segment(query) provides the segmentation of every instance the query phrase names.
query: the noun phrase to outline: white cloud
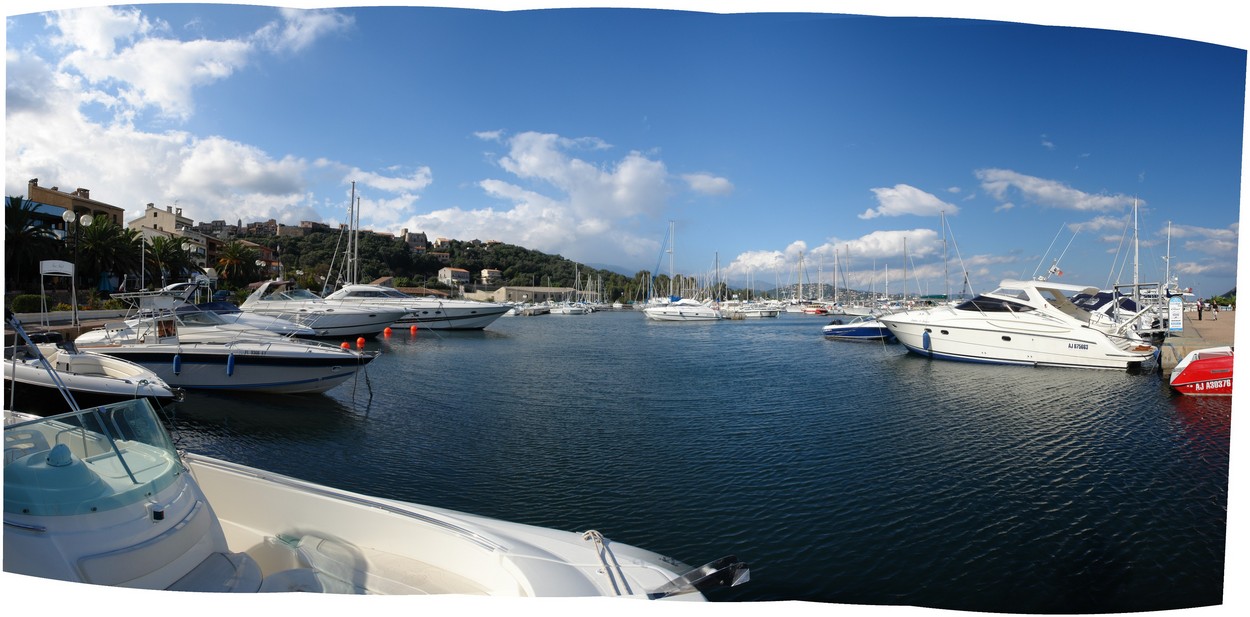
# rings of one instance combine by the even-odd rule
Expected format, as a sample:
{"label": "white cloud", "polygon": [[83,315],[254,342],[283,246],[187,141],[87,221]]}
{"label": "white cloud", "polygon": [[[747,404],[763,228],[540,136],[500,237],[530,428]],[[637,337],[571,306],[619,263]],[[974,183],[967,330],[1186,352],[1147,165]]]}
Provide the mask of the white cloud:
{"label": "white cloud", "polygon": [[711,195],[727,195],[733,192],[734,186],[728,179],[705,173],[682,174],[682,179],[685,180],[690,189],[699,193]]}
{"label": "white cloud", "polygon": [[1018,173],[1009,169],[979,169],[974,173],[980,181],[983,189],[994,198],[1006,202],[1010,195],[1018,194],[1025,200],[1039,205],[1056,208],[1089,211],[1096,211],[1122,208],[1133,203],[1134,197],[1120,194],[1112,195],[1090,194],[1067,186],[1057,181],[1043,179]]}
{"label": "white cloud", "polygon": [[408,175],[390,176],[375,172],[371,172],[355,168],[344,176],[343,183],[347,184],[355,180],[360,187],[369,187],[390,193],[409,192],[416,192],[427,188],[433,181],[432,171],[427,165],[418,168]]}
{"label": "white cloud", "polygon": [[879,204],[877,208],[868,210],[858,216],[862,219],[871,219],[883,216],[899,216],[906,215],[935,216],[944,211],[950,214],[956,214],[959,210],[957,206],[948,203],[927,192],[905,184],[899,184],[891,188],[871,188]]}
{"label": "white cloud", "polygon": [[345,30],[354,24],[354,17],[336,11],[319,9],[309,10],[289,8],[280,8],[281,21],[269,23],[255,34],[255,39],[264,47],[280,53],[292,53],[302,51],[326,35]]}
{"label": "white cloud", "polygon": [[238,40],[213,41],[205,40],[182,41],[158,36],[169,29],[163,24],[152,24],[135,9],[119,8],[89,8],[50,14],[51,25],[60,32],[54,39],[67,52],[57,65],[60,70],[83,80],[85,85],[100,91],[91,98],[106,102],[118,118],[128,118],[135,112],[154,106],[164,116],[186,120],[194,111],[193,92],[195,88],[229,77],[233,72],[246,65],[252,51],[249,43]]}

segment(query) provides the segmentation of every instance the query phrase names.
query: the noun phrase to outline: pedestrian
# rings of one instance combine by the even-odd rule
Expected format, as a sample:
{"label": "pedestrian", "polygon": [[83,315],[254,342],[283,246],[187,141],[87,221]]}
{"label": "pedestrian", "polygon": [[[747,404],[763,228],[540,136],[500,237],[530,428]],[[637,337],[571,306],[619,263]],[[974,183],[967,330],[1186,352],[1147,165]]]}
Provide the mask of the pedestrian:
{"label": "pedestrian", "polygon": [[1197,306],[1198,320],[1201,321],[1202,319],[1203,307],[1203,303],[1200,298],[1197,302]]}
{"label": "pedestrian", "polygon": [[1212,308],[1211,311],[1213,319],[1214,320],[1218,320],[1218,312],[1219,314],[1218,304],[1212,304]]}

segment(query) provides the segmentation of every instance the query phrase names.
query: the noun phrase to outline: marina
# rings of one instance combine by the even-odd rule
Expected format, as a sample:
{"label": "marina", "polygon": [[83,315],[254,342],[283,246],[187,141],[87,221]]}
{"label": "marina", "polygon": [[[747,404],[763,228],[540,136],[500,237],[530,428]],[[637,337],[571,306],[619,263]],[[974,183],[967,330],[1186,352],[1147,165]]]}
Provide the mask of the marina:
{"label": "marina", "polygon": [[[698,564],[730,552],[751,565],[751,583],[709,593],[711,601],[778,600],[1036,613],[1160,610],[1219,604],[1223,596],[1231,398],[1179,396],[1163,373],[980,365],[923,358],[896,344],[830,340],[821,334],[826,317],[790,313],[776,319],[657,323],[634,311],[605,311],[577,317],[502,318],[485,330],[469,332],[399,331],[364,343],[379,354],[360,376],[320,395],[300,397],[195,393],[165,410],[176,448],[342,489],[557,529],[597,529],[613,539]],[[1162,360],[1188,346],[1210,347],[1232,337],[1235,312],[1217,321],[1186,320],[1183,334],[1165,342]]]}

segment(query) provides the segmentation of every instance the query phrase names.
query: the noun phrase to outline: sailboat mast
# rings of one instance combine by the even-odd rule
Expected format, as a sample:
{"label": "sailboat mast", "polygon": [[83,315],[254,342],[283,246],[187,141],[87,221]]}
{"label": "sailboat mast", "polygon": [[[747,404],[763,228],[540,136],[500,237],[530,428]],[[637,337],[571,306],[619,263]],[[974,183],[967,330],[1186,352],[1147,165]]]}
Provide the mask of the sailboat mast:
{"label": "sailboat mast", "polygon": [[1165,295],[1171,284],[1170,269],[1170,247],[1171,225],[1171,221],[1168,222],[1167,243],[1167,252],[1165,258],[1165,272],[1164,287]]}
{"label": "sailboat mast", "polygon": [[669,256],[670,276],[670,298],[674,293],[675,272],[674,263],[675,226],[674,222],[670,221],[670,240],[668,252]]}
{"label": "sailboat mast", "polygon": [[944,273],[944,292],[946,301],[950,303],[949,267],[949,263],[947,243],[947,234],[944,213],[944,209],[941,213],[941,218],[943,238]]}
{"label": "sailboat mast", "polygon": [[1133,298],[1135,302],[1140,303],[1139,292],[1139,252],[1138,219],[1138,203],[1135,197],[1133,210],[1134,224],[1134,244],[1133,287]]}

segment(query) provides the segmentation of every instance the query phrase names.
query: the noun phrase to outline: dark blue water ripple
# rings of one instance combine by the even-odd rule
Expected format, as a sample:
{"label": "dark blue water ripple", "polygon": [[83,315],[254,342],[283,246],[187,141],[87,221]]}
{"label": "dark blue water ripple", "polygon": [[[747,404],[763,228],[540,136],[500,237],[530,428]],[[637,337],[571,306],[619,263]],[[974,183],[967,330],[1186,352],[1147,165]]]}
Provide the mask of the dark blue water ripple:
{"label": "dark blue water ripple", "polygon": [[863,604],[897,604],[997,612],[1122,612],[1212,605],[1221,602],[1227,501],[1230,401],[1174,397],[1158,375],[988,366],[931,361],[906,354],[899,346],[824,340],[820,318],[790,315],[774,320],[689,324],[647,322],[635,312],[502,319],[485,332],[399,334],[368,345],[383,352],[364,378],[317,397],[252,398],[193,396],[177,408],[174,425],[179,446],[353,490],[562,529],[589,529],[696,564],[733,552],[753,565],[750,584],[713,595],[718,600],[798,600]]}

